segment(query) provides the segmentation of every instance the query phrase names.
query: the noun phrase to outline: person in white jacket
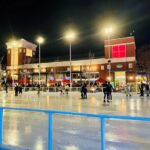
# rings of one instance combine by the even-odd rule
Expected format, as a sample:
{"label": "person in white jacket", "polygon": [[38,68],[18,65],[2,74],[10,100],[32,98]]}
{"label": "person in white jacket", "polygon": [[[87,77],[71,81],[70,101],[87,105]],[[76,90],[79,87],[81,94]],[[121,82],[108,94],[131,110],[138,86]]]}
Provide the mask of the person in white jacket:
{"label": "person in white jacket", "polygon": [[131,92],[130,94],[131,90],[131,87],[128,83],[126,86],[126,96],[131,96]]}

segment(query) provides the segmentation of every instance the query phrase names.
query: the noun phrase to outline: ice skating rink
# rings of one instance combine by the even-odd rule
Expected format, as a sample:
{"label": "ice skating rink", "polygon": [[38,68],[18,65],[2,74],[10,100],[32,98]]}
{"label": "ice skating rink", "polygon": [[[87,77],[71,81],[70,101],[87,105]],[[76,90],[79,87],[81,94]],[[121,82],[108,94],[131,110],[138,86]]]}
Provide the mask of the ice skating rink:
{"label": "ice skating rink", "polygon": [[[103,93],[88,93],[88,99],[82,100],[79,92],[74,92],[67,94],[62,95],[58,92],[54,93],[46,92],[42,92],[38,96],[36,91],[28,92],[24,92],[23,94],[16,97],[14,96],[14,92],[9,92],[7,95],[4,91],[0,91],[0,105],[3,106],[15,107],[32,108],[45,109],[66,111],[77,112],[82,112],[96,114],[104,114],[130,116],[139,116],[150,117],[150,98],[145,96],[141,98],[139,95],[133,93],[131,97],[126,97],[125,94],[119,93],[113,93],[113,98],[112,102],[108,103],[103,103]],[[100,150],[100,121],[97,119],[81,117],[67,116],[54,115],[53,120],[53,150]],[[39,150],[47,150],[47,115],[42,113],[21,112],[8,110],[4,112],[3,136],[3,143],[18,146],[24,147],[28,149]],[[120,120],[110,119],[106,121],[106,150],[150,150],[150,122],[132,121],[126,121]]]}

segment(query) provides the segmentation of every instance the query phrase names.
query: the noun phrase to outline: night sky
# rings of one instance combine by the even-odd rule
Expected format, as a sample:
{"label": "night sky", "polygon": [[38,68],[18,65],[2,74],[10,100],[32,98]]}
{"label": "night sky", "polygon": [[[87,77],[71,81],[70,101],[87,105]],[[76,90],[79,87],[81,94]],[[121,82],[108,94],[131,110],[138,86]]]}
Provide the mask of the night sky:
{"label": "night sky", "polygon": [[72,28],[76,30],[78,34],[78,39],[73,43],[72,48],[72,58],[88,58],[90,51],[95,54],[95,57],[102,56],[103,54],[103,42],[106,37],[102,36],[102,30],[105,23],[110,24],[115,24],[118,32],[113,33],[112,37],[114,38],[118,37],[129,36],[131,32],[135,36],[137,44],[137,49],[141,46],[150,42],[150,0],[1,0],[0,3],[0,56],[4,55],[6,58],[6,49],[5,42],[13,37],[18,38],[23,38],[30,41],[35,43],[36,39],[36,36],[41,35],[45,37],[46,39],[45,43],[42,46],[42,57],[55,59],[60,59],[64,57],[69,59],[69,50],[68,43],[64,40],[63,35],[64,31],[69,28]]}

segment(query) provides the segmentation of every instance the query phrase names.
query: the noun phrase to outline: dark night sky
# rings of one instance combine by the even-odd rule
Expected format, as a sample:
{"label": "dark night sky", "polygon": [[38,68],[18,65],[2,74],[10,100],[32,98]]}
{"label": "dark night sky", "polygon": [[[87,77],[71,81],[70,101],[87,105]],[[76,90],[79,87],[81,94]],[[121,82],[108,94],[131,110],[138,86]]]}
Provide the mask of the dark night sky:
{"label": "dark night sky", "polygon": [[114,34],[113,37],[118,37],[129,36],[130,32],[135,31],[134,35],[135,35],[138,48],[139,47],[144,44],[150,42],[150,33],[149,29],[150,25],[150,0],[1,0],[0,3],[0,55],[4,55],[6,52],[5,42],[13,36],[17,38],[23,38],[32,42],[35,42],[36,36],[40,34],[44,36],[46,39],[45,43],[42,46],[42,57],[50,57],[56,59],[63,56],[67,58],[69,53],[69,49],[66,41],[62,38],[64,30],[71,27],[77,29],[78,33],[78,40],[73,44],[72,49],[72,53],[73,57],[80,58],[87,57],[90,50],[97,56],[101,56],[103,53],[103,45],[104,37],[98,32],[103,29],[103,24],[107,19],[114,24],[117,24],[117,30],[119,33]]}

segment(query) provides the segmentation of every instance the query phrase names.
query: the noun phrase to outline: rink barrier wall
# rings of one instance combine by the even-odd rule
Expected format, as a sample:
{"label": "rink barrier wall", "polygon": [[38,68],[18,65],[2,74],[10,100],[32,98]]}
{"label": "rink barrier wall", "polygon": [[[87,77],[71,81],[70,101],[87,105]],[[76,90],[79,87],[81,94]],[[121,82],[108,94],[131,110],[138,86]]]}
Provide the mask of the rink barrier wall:
{"label": "rink barrier wall", "polygon": [[48,114],[48,146],[48,150],[52,150],[53,146],[52,144],[53,122],[53,116],[54,114],[61,115],[80,116],[78,117],[88,117],[100,119],[100,129],[101,139],[100,144],[101,150],[105,150],[105,123],[106,119],[117,119],[122,120],[135,121],[139,121],[150,122],[150,117],[144,117],[126,116],[111,115],[99,114],[91,114],[87,113],[69,112],[62,111],[48,110],[36,109],[26,108],[22,108],[4,107],[0,107],[0,145],[4,144],[3,143],[3,111],[6,110],[24,111],[33,112],[41,113],[45,113]]}

